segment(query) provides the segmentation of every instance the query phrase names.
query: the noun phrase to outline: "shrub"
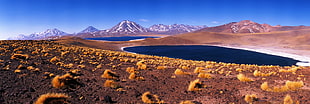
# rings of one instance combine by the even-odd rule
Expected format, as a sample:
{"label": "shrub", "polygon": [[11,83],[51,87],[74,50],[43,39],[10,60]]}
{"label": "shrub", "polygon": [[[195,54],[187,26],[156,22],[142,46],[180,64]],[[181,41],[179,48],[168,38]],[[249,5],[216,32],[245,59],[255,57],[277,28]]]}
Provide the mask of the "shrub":
{"label": "shrub", "polygon": [[200,89],[198,88],[202,88],[204,85],[198,80],[200,79],[196,79],[196,80],[190,82],[190,84],[188,88],[188,91],[196,91]]}
{"label": "shrub", "polygon": [[176,69],[174,73],[177,75],[189,75],[190,73],[182,71],[181,69]]}
{"label": "shrub", "polygon": [[135,76],[137,75],[134,73],[130,73],[129,77],[128,78],[130,79],[143,80],[145,79],[142,77]]}
{"label": "shrub", "polygon": [[119,77],[119,76],[115,74],[117,73],[110,71],[112,70],[105,70],[103,74],[100,76],[103,78],[114,79],[118,79]]}
{"label": "shrub", "polygon": [[198,73],[203,72],[201,71],[205,68],[201,67],[196,67],[194,71],[194,73]]}
{"label": "shrub", "polygon": [[29,58],[30,57],[26,54],[15,54],[11,56],[11,59],[18,59],[25,60]]}
{"label": "shrub", "polygon": [[104,87],[119,88],[120,87],[118,83],[117,83],[112,80],[106,80],[104,84]]}
{"label": "shrub", "polygon": [[286,95],[284,99],[284,104],[293,104],[293,101],[290,95]]}
{"label": "shrub", "polygon": [[261,89],[266,91],[279,92],[293,91],[298,89],[304,86],[303,82],[301,81],[297,82],[291,81],[286,81],[286,84],[284,86],[278,87],[269,88],[267,82],[265,82],[261,85]]}
{"label": "shrub", "polygon": [[147,69],[147,65],[143,64],[144,65],[138,66],[138,69],[141,69],[146,70]]}
{"label": "shrub", "polygon": [[265,83],[262,83],[260,87],[261,87],[262,90],[269,91],[269,87],[267,82],[263,82]]}
{"label": "shrub", "polygon": [[136,72],[134,67],[127,67],[126,72],[131,73],[135,73]]}
{"label": "shrub", "polygon": [[53,87],[58,88],[72,88],[75,86],[73,85],[79,84],[73,76],[68,73],[62,76],[57,75],[57,76],[53,78],[52,83]]}
{"label": "shrub", "polygon": [[244,100],[248,103],[252,104],[253,102],[258,100],[256,95],[255,94],[249,95],[248,94],[246,95],[245,96]]}
{"label": "shrub", "polygon": [[50,60],[51,63],[55,63],[55,62],[59,61],[59,60],[56,56],[51,59]]}
{"label": "shrub", "polygon": [[208,73],[199,73],[198,76],[200,78],[212,78],[210,74]]}
{"label": "shrub", "polygon": [[246,71],[244,69],[238,68],[235,70],[239,72]]}
{"label": "shrub", "polygon": [[129,77],[127,78],[132,79],[136,79],[136,77],[135,73],[130,73]]}
{"label": "shrub", "polygon": [[142,96],[142,101],[145,103],[158,103],[163,104],[164,102],[165,101],[161,101],[158,97],[157,95],[153,95],[149,92],[145,92]]}
{"label": "shrub", "polygon": [[278,72],[290,72],[295,73],[298,69],[298,67],[294,67],[287,70],[283,69],[278,70],[280,71]]}
{"label": "shrub", "polygon": [[13,72],[16,73],[21,73],[21,70],[17,69]]}
{"label": "shrub", "polygon": [[237,75],[237,77],[240,81],[245,82],[253,81],[253,80],[247,77],[243,74],[242,75],[241,73]]}
{"label": "shrub", "polygon": [[166,69],[166,66],[158,66],[157,68],[158,70],[162,70]]}
{"label": "shrub", "polygon": [[275,72],[265,73],[263,73],[257,70],[255,70],[253,74],[255,77],[262,76],[269,76],[273,74],[277,74]]}
{"label": "shrub", "polygon": [[185,101],[180,102],[180,104],[196,104],[194,102],[187,100]]}
{"label": "shrub", "polygon": [[304,86],[304,85],[303,81],[296,82],[292,81],[286,81],[286,82],[285,86],[289,87],[287,88],[291,90],[296,90]]}
{"label": "shrub", "polygon": [[68,104],[70,103],[66,100],[70,97],[68,95],[61,93],[49,93],[41,95],[40,96],[34,104]]}

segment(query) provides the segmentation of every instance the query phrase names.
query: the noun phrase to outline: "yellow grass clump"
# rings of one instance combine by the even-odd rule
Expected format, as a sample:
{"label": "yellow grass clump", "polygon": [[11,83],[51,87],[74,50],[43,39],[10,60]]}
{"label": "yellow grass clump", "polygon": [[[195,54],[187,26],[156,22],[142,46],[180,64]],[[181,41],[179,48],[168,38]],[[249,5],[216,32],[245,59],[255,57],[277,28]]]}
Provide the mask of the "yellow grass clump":
{"label": "yellow grass clump", "polygon": [[158,65],[157,70],[163,70],[167,68],[166,66],[159,66]]}
{"label": "yellow grass clump", "polygon": [[50,61],[52,63],[54,63],[60,60],[55,56],[56,57],[51,58]]}
{"label": "yellow grass clump", "polygon": [[247,77],[243,74],[242,75],[241,73],[237,75],[237,77],[240,81],[245,82],[253,81],[254,80]]}
{"label": "yellow grass clump", "polygon": [[127,67],[126,72],[131,73],[136,73],[135,68],[133,67]]}
{"label": "yellow grass clump", "polygon": [[196,67],[194,71],[194,73],[198,73],[203,72],[201,71],[205,68],[201,67]]}
{"label": "yellow grass clump", "polygon": [[244,69],[238,68],[235,70],[239,72],[246,71]]}
{"label": "yellow grass clump", "polygon": [[304,86],[304,85],[303,81],[297,81],[299,82],[291,81],[286,81],[286,82],[285,86],[289,87],[287,88],[291,90],[296,90]]}
{"label": "yellow grass clump", "polygon": [[17,69],[13,72],[16,73],[20,73],[22,71],[18,69]]}
{"label": "yellow grass clump", "polygon": [[287,70],[283,69],[278,70],[280,71],[278,72],[290,72],[294,73],[300,68],[296,67],[294,67]]}
{"label": "yellow grass clump", "polygon": [[212,78],[211,75],[212,74],[206,73],[199,73],[198,76],[200,78]]}
{"label": "yellow grass clump", "polygon": [[119,79],[117,78],[120,76],[116,75],[116,73],[111,71],[112,70],[105,70],[103,74],[101,76],[102,78],[115,79]]}
{"label": "yellow grass clump", "polygon": [[137,75],[134,73],[130,73],[129,77],[128,78],[130,79],[143,80],[145,79],[142,77],[135,76]]}
{"label": "yellow grass clump", "polygon": [[105,87],[117,88],[121,86],[117,85],[119,84],[117,83],[112,80],[106,80],[104,84],[104,88]]}
{"label": "yellow grass clump", "polygon": [[196,104],[191,101],[187,100],[185,101],[180,102],[180,104]]}
{"label": "yellow grass clump", "polygon": [[286,95],[284,99],[283,104],[293,104],[293,101],[290,95]]}
{"label": "yellow grass clump", "polygon": [[269,88],[268,83],[266,82],[262,83],[261,88],[261,89],[265,91],[276,92],[281,92],[292,91],[297,90],[305,85],[303,83],[302,81],[297,82],[291,81],[286,81],[286,84],[284,86]]}
{"label": "yellow grass clump", "polygon": [[52,86],[56,88],[63,88],[67,87],[70,83],[70,81],[74,80],[73,76],[68,73],[62,76],[57,75],[57,76],[53,78],[52,82]]}
{"label": "yellow grass clump", "polygon": [[24,60],[29,58],[30,57],[26,54],[15,54],[11,56],[11,59],[20,59]]}
{"label": "yellow grass clump", "polygon": [[256,77],[261,76],[265,77],[263,76],[269,76],[277,73],[275,72],[263,73],[257,70],[256,69],[253,73],[253,75]]}
{"label": "yellow grass clump", "polygon": [[200,90],[198,89],[204,87],[202,83],[201,83],[199,79],[197,79],[195,80],[190,82],[190,84],[188,88],[188,91],[195,91]]}
{"label": "yellow grass clump", "polygon": [[269,89],[268,82],[263,82],[265,83],[262,83],[260,87],[262,88],[260,89],[267,91]]}
{"label": "yellow grass clump", "polygon": [[157,95],[153,95],[149,92],[145,92],[142,96],[142,101],[145,103],[156,103],[163,104],[164,102],[165,101],[161,101],[158,97]]}
{"label": "yellow grass clump", "polygon": [[176,69],[174,73],[177,75],[189,75],[190,73],[182,71],[181,69]]}
{"label": "yellow grass clump", "polygon": [[68,104],[70,103],[66,100],[70,97],[68,95],[61,93],[49,93],[41,95],[40,96],[34,104]]}
{"label": "yellow grass clump", "polygon": [[257,96],[254,94],[248,95],[247,93],[247,96],[246,94],[244,99],[247,103],[251,104],[255,101],[257,100]]}

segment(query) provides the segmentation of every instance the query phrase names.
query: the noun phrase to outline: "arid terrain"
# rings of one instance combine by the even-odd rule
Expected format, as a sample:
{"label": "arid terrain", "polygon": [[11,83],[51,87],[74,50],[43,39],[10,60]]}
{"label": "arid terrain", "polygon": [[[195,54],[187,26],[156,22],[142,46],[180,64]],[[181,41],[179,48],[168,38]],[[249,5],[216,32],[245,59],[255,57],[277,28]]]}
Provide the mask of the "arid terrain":
{"label": "arid terrain", "polygon": [[[51,41],[0,41],[0,50],[1,54],[0,59],[0,102],[4,104],[12,104],[50,102],[92,104],[99,103],[181,103],[185,104],[196,103],[208,104],[215,103],[243,104],[247,103],[262,104],[274,103],[277,104],[285,102],[289,104],[294,103],[306,104],[310,103],[310,95],[309,67],[293,66],[282,67],[276,66],[263,66],[223,63],[219,63],[207,61],[198,61],[175,59],[164,57],[151,56],[127,53],[118,51],[103,50],[104,46],[94,45],[89,45],[98,41],[86,41],[75,38],[75,41],[58,40],[57,42]],[[160,39],[146,39],[138,44],[150,44],[154,41],[160,41],[172,39],[168,37]],[[168,44],[175,44],[180,40],[185,44],[192,44],[192,41],[187,41],[181,38],[172,38],[176,40]],[[125,43],[107,43],[110,49],[117,49],[120,45]],[[51,94],[48,96],[39,96],[48,93],[62,93],[60,94]],[[138,45],[130,42],[125,45]],[[67,44],[58,42],[67,42]]]}

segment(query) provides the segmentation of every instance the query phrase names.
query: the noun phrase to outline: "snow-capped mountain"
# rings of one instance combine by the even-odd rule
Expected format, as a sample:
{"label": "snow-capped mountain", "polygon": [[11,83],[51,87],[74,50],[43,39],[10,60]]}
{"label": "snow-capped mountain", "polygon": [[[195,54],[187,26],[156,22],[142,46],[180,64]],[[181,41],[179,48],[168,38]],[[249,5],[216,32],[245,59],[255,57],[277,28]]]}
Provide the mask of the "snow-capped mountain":
{"label": "snow-capped mountain", "polygon": [[99,31],[98,29],[92,26],[88,26],[88,27],[80,32],[78,33],[90,33],[94,32]]}
{"label": "snow-capped mountain", "polygon": [[181,33],[190,32],[198,30],[204,28],[208,27],[206,26],[194,26],[182,24],[165,25],[163,24],[157,24],[155,25],[154,25],[150,27],[149,26],[149,30],[153,32],[164,33],[177,33],[175,34]]}
{"label": "snow-capped mountain", "polygon": [[125,34],[132,34],[141,33],[148,32],[148,30],[140,25],[134,22],[126,20],[123,21],[119,23],[115,26],[110,29],[104,31],[110,33]]}
{"label": "snow-capped mountain", "polygon": [[65,35],[68,35],[68,33],[66,33],[55,28],[53,29],[48,29],[45,31],[37,33],[35,33],[28,35],[20,35],[16,37],[10,38],[12,41],[12,39],[15,40],[32,40],[45,39],[49,37],[53,37],[57,38],[58,36],[58,38]]}

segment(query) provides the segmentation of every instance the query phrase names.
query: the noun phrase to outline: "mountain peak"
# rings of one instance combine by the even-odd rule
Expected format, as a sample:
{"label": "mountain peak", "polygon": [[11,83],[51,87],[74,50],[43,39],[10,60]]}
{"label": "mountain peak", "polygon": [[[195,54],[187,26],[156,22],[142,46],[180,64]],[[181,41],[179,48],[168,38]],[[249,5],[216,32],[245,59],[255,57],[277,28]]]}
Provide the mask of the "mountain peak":
{"label": "mountain peak", "polygon": [[243,21],[239,21],[239,23],[256,23],[250,20],[241,20]]}
{"label": "mountain peak", "polygon": [[86,33],[100,31],[98,29],[92,26],[88,26],[88,27],[80,32],[78,33]]}
{"label": "mountain peak", "polygon": [[149,31],[145,28],[134,22],[128,20],[124,20],[122,21],[115,26],[108,30],[106,31],[110,33],[126,34],[139,33],[147,32]]}

